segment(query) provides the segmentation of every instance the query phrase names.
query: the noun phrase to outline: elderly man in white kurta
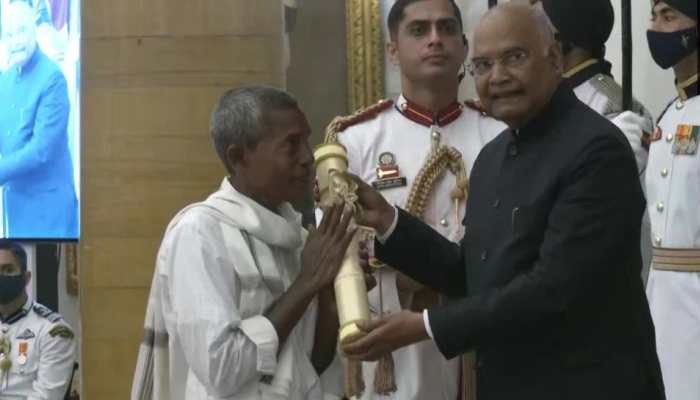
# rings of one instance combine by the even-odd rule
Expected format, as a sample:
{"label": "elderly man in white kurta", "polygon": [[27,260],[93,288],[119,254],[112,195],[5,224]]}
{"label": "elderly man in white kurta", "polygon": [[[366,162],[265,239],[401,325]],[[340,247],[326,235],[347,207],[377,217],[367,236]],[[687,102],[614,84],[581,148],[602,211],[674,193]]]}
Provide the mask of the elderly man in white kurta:
{"label": "elderly man in white kurta", "polygon": [[322,400],[323,392],[318,374],[330,364],[335,352],[338,321],[332,294],[332,283],[353,232],[348,226],[350,218],[339,206],[332,207],[318,228],[307,235],[301,224],[301,217],[289,203],[301,199],[310,187],[313,161],[308,142],[310,129],[295,100],[280,90],[262,86],[251,86],[228,91],[221,99],[212,116],[210,129],[215,147],[230,175],[221,182],[220,189],[202,202],[191,205],[180,211],[168,226],[158,254],[146,319],[146,337],[141,347],[131,399],[183,400],[218,399],[271,399]]}
{"label": "elderly man in white kurta", "polygon": [[656,330],[657,350],[668,400],[700,400],[700,152],[697,147],[700,142],[700,99],[698,95],[697,0],[653,1],[651,28],[648,33],[649,46],[654,60],[663,68],[674,67],[678,96],[665,110],[652,137],[646,177],[647,204],[651,222],[653,251],[652,264],[647,289],[651,312]]}

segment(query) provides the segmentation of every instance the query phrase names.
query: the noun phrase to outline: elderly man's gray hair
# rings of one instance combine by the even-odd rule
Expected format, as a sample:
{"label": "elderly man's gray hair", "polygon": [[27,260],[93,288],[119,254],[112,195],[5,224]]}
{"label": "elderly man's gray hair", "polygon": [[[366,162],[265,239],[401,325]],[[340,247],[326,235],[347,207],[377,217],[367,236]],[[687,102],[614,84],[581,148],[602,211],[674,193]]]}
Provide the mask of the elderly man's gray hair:
{"label": "elderly man's gray hair", "polygon": [[210,135],[217,153],[226,166],[227,162],[226,152],[230,145],[234,145],[252,149],[259,143],[262,133],[267,126],[267,118],[270,112],[298,108],[298,103],[290,94],[277,88],[261,85],[254,85],[237,88],[227,91],[220,99],[210,117]]}

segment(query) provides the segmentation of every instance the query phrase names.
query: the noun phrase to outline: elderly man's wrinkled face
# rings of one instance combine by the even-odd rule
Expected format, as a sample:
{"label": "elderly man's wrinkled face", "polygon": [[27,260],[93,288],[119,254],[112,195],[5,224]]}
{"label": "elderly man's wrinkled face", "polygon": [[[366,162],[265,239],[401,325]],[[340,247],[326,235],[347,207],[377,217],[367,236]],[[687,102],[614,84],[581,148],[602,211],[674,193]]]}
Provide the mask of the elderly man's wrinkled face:
{"label": "elderly man's wrinkled face", "polygon": [[476,29],[470,71],[474,77],[477,91],[483,105],[494,117],[503,121],[513,128],[518,128],[540,112],[546,106],[561,80],[563,66],[561,52],[549,31],[547,20],[540,15],[541,11],[533,8],[526,4],[505,4],[494,9],[484,17]]}
{"label": "elderly man's wrinkled face", "polygon": [[9,5],[3,28],[3,40],[6,44],[8,52],[10,66],[23,67],[34,53],[37,44],[36,39],[34,17],[34,13],[31,7],[23,2],[14,2]]}
{"label": "elderly man's wrinkled face", "polygon": [[265,129],[258,144],[252,149],[245,149],[244,165],[237,169],[247,175],[247,179],[255,194],[267,204],[276,206],[284,202],[297,202],[304,199],[305,195],[312,191],[313,156],[308,142],[311,130],[304,114],[298,109],[281,110],[273,111],[267,115]]}

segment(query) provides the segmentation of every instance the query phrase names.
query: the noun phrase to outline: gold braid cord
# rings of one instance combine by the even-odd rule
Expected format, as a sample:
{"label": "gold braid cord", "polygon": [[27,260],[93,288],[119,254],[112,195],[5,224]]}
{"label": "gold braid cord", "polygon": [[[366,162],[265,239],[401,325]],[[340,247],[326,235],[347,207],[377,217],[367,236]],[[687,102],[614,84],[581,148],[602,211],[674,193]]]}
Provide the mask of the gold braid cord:
{"label": "gold braid cord", "polygon": [[375,118],[380,113],[393,105],[393,101],[391,100],[384,99],[373,105],[359,110],[352,114],[347,116],[339,116],[334,118],[327,127],[324,140],[324,144],[338,143],[338,134],[351,126]]}
{"label": "gold braid cord", "polygon": [[[456,176],[456,184],[450,195],[454,202],[466,201],[468,196],[468,178],[461,154],[456,148],[442,145],[436,152],[432,154],[417,174],[406,204],[406,210],[413,215],[422,219],[435,183],[448,169]],[[474,353],[469,353],[463,357],[462,384],[460,390],[464,399],[471,400],[476,399],[476,379],[474,365]],[[419,312],[439,302],[438,293],[430,289],[425,289],[415,293],[409,308]]]}
{"label": "gold braid cord", "polygon": [[441,146],[426,162],[417,175],[406,203],[406,210],[415,217],[422,219],[435,183],[444,173],[448,168],[456,177],[456,185],[450,195],[452,200],[461,202],[466,201],[468,194],[468,180],[463,162],[461,153],[455,147]]}
{"label": "gold braid cord", "polygon": [[[458,212],[458,204],[467,199],[468,193],[468,180],[461,153],[456,148],[444,145],[431,155],[417,174],[406,203],[406,210],[415,217],[422,219],[437,180],[449,169],[456,177],[456,184],[450,194],[452,201],[456,204],[454,212]],[[433,290],[426,288],[413,293],[411,303],[406,305],[410,310],[419,311],[433,306],[439,302],[439,294]]]}

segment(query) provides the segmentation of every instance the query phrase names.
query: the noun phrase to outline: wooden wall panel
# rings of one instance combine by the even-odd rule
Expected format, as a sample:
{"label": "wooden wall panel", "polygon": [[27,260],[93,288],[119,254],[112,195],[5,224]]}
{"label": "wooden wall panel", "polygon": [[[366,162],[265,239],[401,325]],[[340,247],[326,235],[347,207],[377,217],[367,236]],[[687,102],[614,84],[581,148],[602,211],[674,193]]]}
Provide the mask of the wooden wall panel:
{"label": "wooden wall panel", "polygon": [[272,71],[275,67],[271,49],[276,49],[277,39],[270,37],[240,37],[227,35],[208,37],[162,37],[85,39],[84,44],[92,50],[85,54],[84,62],[90,66],[87,79],[113,74],[126,74],[203,71],[221,72],[232,71]]}
{"label": "wooden wall panel", "polygon": [[282,8],[279,1],[221,0],[91,0],[83,2],[82,139],[82,235],[80,246],[83,398],[89,400],[121,400],[128,399],[157,249],[168,222],[177,211],[189,203],[200,200],[217,188],[224,173],[208,138],[208,117],[216,100],[226,89],[246,83],[266,83],[280,86],[285,80],[282,69]]}
{"label": "wooden wall panel", "polygon": [[[134,339],[98,339],[91,337],[87,338],[83,337],[83,349],[91,349],[83,355],[83,365],[88,367],[83,369],[82,374],[84,399],[117,399],[128,400],[133,373],[134,366],[136,362],[136,354],[133,350]],[[119,372],[129,370],[131,375]],[[114,373],[111,371],[119,371]],[[136,306],[143,307],[143,305]]]}
{"label": "wooden wall panel", "polygon": [[277,35],[282,31],[280,2],[275,0],[201,0],[195,1],[173,0],[121,0],[117,2],[110,0],[92,0],[84,2],[84,35],[91,38],[102,37],[129,37],[166,35],[170,36],[181,35],[197,36],[226,35],[257,35],[262,36]]}

